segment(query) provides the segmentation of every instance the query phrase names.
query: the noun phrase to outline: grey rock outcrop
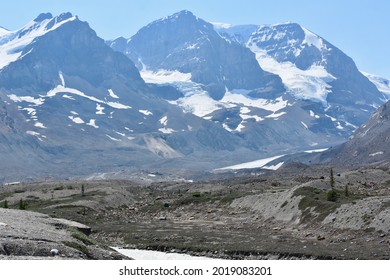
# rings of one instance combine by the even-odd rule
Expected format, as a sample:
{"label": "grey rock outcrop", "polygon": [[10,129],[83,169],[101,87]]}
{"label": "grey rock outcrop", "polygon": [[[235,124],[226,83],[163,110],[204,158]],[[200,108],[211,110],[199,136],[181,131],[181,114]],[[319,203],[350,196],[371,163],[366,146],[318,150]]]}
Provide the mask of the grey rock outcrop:
{"label": "grey rock outcrop", "polygon": [[[0,259],[49,259],[53,258],[62,259],[119,259],[126,258],[116,252],[101,248],[97,245],[88,245],[75,238],[75,229],[82,224],[66,220],[58,219],[54,219],[47,215],[38,213],[21,210],[5,209],[0,208]],[[87,226],[82,226],[82,228],[87,228]]]}

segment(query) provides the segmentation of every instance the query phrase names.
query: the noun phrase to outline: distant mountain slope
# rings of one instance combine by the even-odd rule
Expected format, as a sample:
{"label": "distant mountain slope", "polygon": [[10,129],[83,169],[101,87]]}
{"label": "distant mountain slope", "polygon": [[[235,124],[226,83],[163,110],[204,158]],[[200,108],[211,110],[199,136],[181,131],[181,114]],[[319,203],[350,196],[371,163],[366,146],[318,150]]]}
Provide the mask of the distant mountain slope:
{"label": "distant mountain slope", "polygon": [[354,133],[346,143],[324,153],[323,157],[330,160],[330,162],[347,166],[353,165],[357,166],[372,165],[378,166],[385,165],[390,166],[390,101],[379,108],[371,118]]}
{"label": "distant mountain slope", "polygon": [[386,100],[389,100],[390,98],[390,80],[382,77],[364,72],[361,73],[366,76],[378,89],[378,90],[384,94],[384,97],[382,97]]}

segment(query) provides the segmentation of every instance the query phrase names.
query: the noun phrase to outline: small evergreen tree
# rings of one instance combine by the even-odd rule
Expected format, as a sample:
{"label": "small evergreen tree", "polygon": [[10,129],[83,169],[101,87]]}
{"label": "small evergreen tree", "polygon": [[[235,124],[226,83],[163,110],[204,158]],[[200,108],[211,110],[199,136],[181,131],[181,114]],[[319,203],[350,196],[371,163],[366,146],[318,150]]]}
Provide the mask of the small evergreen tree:
{"label": "small evergreen tree", "polygon": [[25,210],[26,208],[26,203],[22,200],[24,199],[20,199],[19,204],[19,209],[21,210]]}
{"label": "small evergreen tree", "polygon": [[349,195],[349,190],[347,185],[345,185],[344,193],[347,198]]}
{"label": "small evergreen tree", "polygon": [[333,168],[331,168],[330,171],[330,185],[333,191],[335,182],[334,179]]}
{"label": "small evergreen tree", "polygon": [[334,187],[335,183],[334,179],[333,168],[331,168],[330,171],[330,182],[331,190],[327,192],[327,200],[335,202],[337,199],[337,193]]}
{"label": "small evergreen tree", "polygon": [[327,192],[327,200],[329,201],[333,201],[334,203],[337,199],[337,192],[333,189]]}
{"label": "small evergreen tree", "polygon": [[84,198],[85,194],[85,188],[83,183],[81,186],[81,194]]}
{"label": "small evergreen tree", "polygon": [[5,199],[3,208],[9,208],[8,203],[7,199],[6,201]]}

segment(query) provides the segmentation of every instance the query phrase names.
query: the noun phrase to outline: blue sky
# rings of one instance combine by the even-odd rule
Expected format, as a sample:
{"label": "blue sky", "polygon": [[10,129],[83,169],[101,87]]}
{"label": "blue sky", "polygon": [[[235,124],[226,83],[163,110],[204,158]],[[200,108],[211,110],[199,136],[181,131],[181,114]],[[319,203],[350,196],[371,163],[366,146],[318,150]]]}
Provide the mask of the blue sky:
{"label": "blue sky", "polygon": [[269,0],[265,1],[259,0],[160,0],[29,0],[8,0],[1,3],[0,18],[0,26],[12,30],[18,29],[42,12],[50,12],[54,15],[69,11],[78,16],[82,21],[87,21],[100,37],[107,39],[112,39],[120,36],[131,37],[138,29],[152,21],[184,9],[192,11],[195,15],[208,21],[224,22],[234,24],[271,24],[289,21],[299,23],[315,33],[323,37],[353,58],[359,68],[364,71],[390,78],[390,0],[330,0],[324,1],[302,0]]}

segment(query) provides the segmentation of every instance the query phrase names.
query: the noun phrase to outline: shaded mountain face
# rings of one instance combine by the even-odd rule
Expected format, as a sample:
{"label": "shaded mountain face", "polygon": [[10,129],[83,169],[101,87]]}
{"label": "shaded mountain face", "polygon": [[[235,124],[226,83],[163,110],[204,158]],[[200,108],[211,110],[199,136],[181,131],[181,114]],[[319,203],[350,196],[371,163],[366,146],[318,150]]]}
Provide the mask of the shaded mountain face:
{"label": "shaded mountain face", "polygon": [[213,152],[232,153],[239,147],[245,149],[245,144],[239,137],[231,134],[217,125],[193,115],[184,113],[177,106],[170,104],[159,96],[180,96],[180,92],[169,86],[151,85],[145,84],[134,64],[123,54],[112,50],[88,25],[70,14],[64,14],[54,18],[49,14],[43,14],[18,31],[5,31],[1,34],[0,41],[1,66],[0,74],[0,151],[3,159],[0,164],[0,178],[6,181],[15,178],[20,178],[54,176],[61,177],[151,165],[158,162],[194,155],[209,154]]}
{"label": "shaded mountain face", "polygon": [[368,121],[358,129],[355,132],[345,144],[335,147],[322,155],[322,160],[328,161],[334,164],[340,164],[346,166],[363,166],[367,165],[384,166],[390,166],[390,101],[379,108]]}

